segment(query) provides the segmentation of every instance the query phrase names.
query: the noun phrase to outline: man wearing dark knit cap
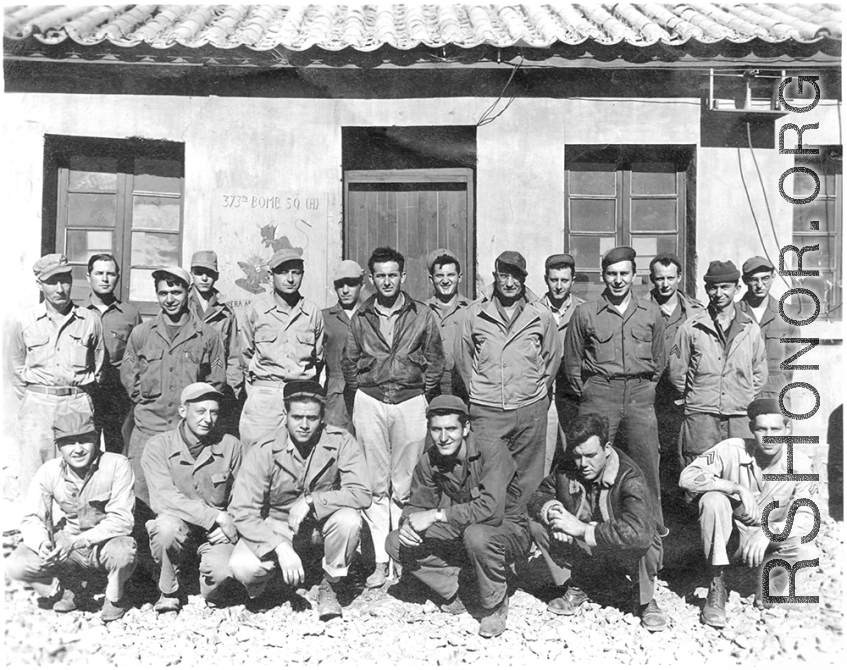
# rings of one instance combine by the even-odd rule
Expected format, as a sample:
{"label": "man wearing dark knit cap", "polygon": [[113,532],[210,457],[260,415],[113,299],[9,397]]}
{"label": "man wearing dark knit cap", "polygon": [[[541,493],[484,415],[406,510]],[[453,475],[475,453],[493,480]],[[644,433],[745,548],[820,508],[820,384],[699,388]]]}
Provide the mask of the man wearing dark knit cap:
{"label": "man wearing dark knit cap", "polygon": [[[699,495],[699,520],[704,554],[711,571],[710,587],[700,621],[715,628],[726,626],[726,588],[723,577],[723,568],[731,563],[741,563],[758,570],[756,603],[759,608],[771,607],[772,602],[763,598],[763,569],[771,559],[778,559],[796,567],[799,561],[814,561],[818,555],[817,548],[805,538],[815,533],[820,519],[816,506],[817,484],[813,481],[799,481],[799,476],[777,479],[791,473],[806,474],[813,472],[811,460],[797,449],[793,450],[793,464],[789,465],[786,442],[791,433],[791,422],[782,415],[778,399],[770,398],[753,401],[746,412],[753,438],[732,438],[719,442],[688,465],[680,475],[679,485],[691,493]],[[788,585],[794,582],[783,565],[774,564],[768,575],[768,596],[803,595],[803,589],[797,584],[796,591]],[[762,523],[765,512],[771,537],[765,534]]]}
{"label": "man wearing dark knit cap", "polygon": [[579,415],[599,414],[609,419],[609,442],[614,445],[617,432],[623,429],[626,440],[620,446],[641,470],[654,497],[653,505],[662,523],[659,477],[658,434],[654,404],[656,383],[665,367],[664,337],[665,324],[658,307],[647,299],[634,296],[631,291],[636,272],[636,251],[629,247],[616,247],[608,252],[601,261],[605,290],[598,298],[577,307],[565,340],[565,375],[570,395],[580,398]]}
{"label": "man wearing dark knit cap", "polygon": [[753,318],[759,326],[765,343],[768,366],[768,379],[759,397],[778,397],[781,391],[792,380],[792,371],[780,369],[781,363],[797,350],[797,345],[782,343],[781,338],[796,338],[800,336],[800,328],[785,321],[779,314],[779,301],[769,294],[775,274],[775,268],[769,260],[758,255],[745,261],[742,267],[742,280],[748,289],[737,304],[737,309]]}
{"label": "man wearing dark knit cap", "polygon": [[672,384],[683,395],[685,414],[680,435],[680,455],[682,468],[719,441],[734,437],[750,437],[746,415],[746,409],[763,388],[768,375],[765,345],[758,326],[750,316],[735,308],[734,298],[739,288],[740,273],[731,261],[712,261],[704,278],[709,301],[708,310],[698,314],[680,327],[670,354],[669,377]]}
{"label": "man wearing dark knit cap", "polygon": [[469,391],[471,417],[479,437],[505,442],[517,465],[522,501],[526,501],[544,477],[545,448],[547,416],[553,383],[561,362],[561,342],[554,319],[549,309],[537,303],[537,297],[525,287],[526,259],[517,251],[503,251],[495,261],[494,284],[480,299],[469,306],[455,349],[456,365]]}

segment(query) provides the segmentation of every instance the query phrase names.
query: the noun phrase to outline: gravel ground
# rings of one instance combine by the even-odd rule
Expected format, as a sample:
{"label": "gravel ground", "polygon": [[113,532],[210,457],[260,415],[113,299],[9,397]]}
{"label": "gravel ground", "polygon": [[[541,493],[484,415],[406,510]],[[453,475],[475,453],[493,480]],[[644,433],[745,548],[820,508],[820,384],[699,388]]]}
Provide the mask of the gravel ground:
{"label": "gravel ground", "polygon": [[[678,567],[663,571],[656,597],[672,621],[667,631],[651,634],[643,630],[634,616],[614,607],[622,591],[608,583],[594,595],[594,601],[573,618],[558,617],[546,611],[546,571],[539,558],[532,559],[513,585],[507,631],[494,641],[477,636],[478,622],[471,613],[454,617],[441,613],[422,590],[405,581],[376,591],[361,590],[367,571],[364,563],[353,567],[351,584],[340,599],[345,606],[343,618],[321,623],[313,609],[318,587],[312,583],[293,595],[280,584],[271,591],[267,609],[247,607],[235,588],[231,606],[210,609],[198,595],[191,595],[182,613],[157,615],[150,604],[157,594],[143,576],[133,577],[129,594],[139,605],[120,620],[104,626],[97,613],[98,601],[86,610],[62,615],[38,607],[33,591],[5,580],[5,638],[7,666],[36,665],[146,667],[269,667],[274,664],[333,667],[445,666],[534,667],[578,661],[629,664],[665,664],[717,662],[749,665],[750,661],[831,664],[843,650],[842,568],[844,525],[824,518],[817,540],[822,555],[818,569],[800,571],[798,594],[819,594],[820,604],[778,607],[762,612],[753,607],[753,585],[746,570],[730,569],[727,579],[731,592],[728,605],[729,625],[720,632],[700,625],[698,617],[706,590],[697,572],[698,558],[693,554],[666,554],[666,564]],[[5,554],[16,539],[7,537]]]}

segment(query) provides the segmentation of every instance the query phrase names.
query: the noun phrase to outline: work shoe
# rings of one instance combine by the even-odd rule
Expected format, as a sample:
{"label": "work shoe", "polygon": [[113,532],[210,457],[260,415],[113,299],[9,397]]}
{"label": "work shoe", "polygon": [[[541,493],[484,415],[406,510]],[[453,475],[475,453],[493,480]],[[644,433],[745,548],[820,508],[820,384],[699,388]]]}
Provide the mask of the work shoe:
{"label": "work shoe", "polygon": [[486,638],[490,638],[498,636],[505,632],[508,612],[508,602],[509,604],[508,594],[506,594],[502,602],[496,607],[486,611],[480,622],[479,635]]}
{"label": "work shoe", "polygon": [[548,603],[548,611],[558,615],[570,616],[575,614],[583,604],[589,600],[588,596],[579,587],[569,586],[564,596],[555,598]]}
{"label": "work shoe", "polygon": [[101,618],[104,622],[110,622],[119,619],[125,614],[128,609],[128,606],[125,601],[111,601],[107,598],[104,599],[100,614]]}
{"label": "work shoe", "polygon": [[459,615],[467,611],[466,607],[460,598],[457,592],[452,598],[440,604],[439,609],[443,612],[453,615]]}
{"label": "work shoe", "polygon": [[59,613],[66,613],[77,610],[76,595],[70,589],[64,588],[60,598],[52,604],[52,610]]}
{"label": "work shoe", "polygon": [[668,624],[667,616],[657,603],[653,598],[642,610],[640,615],[642,627],[651,632],[657,632],[665,629]]}
{"label": "work shoe", "polygon": [[727,622],[726,613],[726,606],[727,594],[724,582],[723,575],[717,575],[712,578],[705,604],[700,617],[701,623],[719,629],[725,627]]}
{"label": "work shoe", "polygon": [[379,588],[384,585],[388,579],[389,566],[389,562],[377,562],[374,571],[367,579],[365,584],[366,588],[371,589]]}
{"label": "work shoe", "polygon": [[321,620],[325,620],[340,616],[342,615],[342,608],[337,599],[333,584],[324,578],[320,584],[317,597],[318,615]]}
{"label": "work shoe", "polygon": [[171,594],[167,594],[162,593],[153,608],[157,613],[176,612],[180,611],[182,605],[177,592]]}

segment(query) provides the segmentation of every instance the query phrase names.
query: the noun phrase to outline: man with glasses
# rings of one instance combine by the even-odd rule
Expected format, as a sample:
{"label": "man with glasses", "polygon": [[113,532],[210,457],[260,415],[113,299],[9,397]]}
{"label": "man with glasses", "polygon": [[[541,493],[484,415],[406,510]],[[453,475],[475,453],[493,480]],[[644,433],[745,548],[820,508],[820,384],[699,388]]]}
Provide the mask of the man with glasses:
{"label": "man with glasses", "polygon": [[526,259],[517,251],[504,251],[495,260],[494,283],[481,299],[469,305],[455,351],[456,364],[469,392],[471,421],[479,437],[494,441],[503,440],[516,463],[522,504],[536,490],[544,475],[547,415],[552,387],[562,358],[562,343],[551,311],[537,302],[537,297],[525,288]]}
{"label": "man with glasses", "polygon": [[769,294],[775,274],[775,268],[769,260],[760,256],[755,256],[745,261],[742,267],[742,279],[748,289],[737,304],[737,308],[743,313],[751,317],[758,324],[765,343],[768,367],[768,378],[764,387],[758,395],[759,398],[777,398],[784,387],[792,381],[793,371],[783,371],[779,365],[797,350],[797,346],[780,342],[782,338],[799,338],[799,328],[785,321],[779,314],[779,302]]}

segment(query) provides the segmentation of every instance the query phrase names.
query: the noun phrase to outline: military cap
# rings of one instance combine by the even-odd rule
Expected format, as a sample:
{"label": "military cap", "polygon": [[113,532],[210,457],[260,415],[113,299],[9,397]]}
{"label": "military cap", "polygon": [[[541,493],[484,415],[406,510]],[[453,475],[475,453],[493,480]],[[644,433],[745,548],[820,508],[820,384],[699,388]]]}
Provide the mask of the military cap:
{"label": "military cap", "polygon": [[53,432],[54,440],[58,441],[65,438],[74,437],[83,435],[96,434],[97,432],[92,416],[88,413],[82,412],[67,412],[57,414],[53,423]]}
{"label": "military cap", "polygon": [[460,414],[468,415],[469,413],[467,406],[461,399],[453,395],[446,394],[437,396],[429,405],[426,411],[428,417],[436,412],[446,410]]}
{"label": "military cap", "polygon": [[516,251],[504,251],[496,258],[495,267],[503,265],[519,270],[523,276],[527,275],[526,267],[527,267],[526,261],[522,254]]}
{"label": "military cap", "polygon": [[682,264],[678,257],[672,253],[659,253],[650,262],[649,267],[652,268],[655,263],[659,262],[665,265],[674,264],[681,273]]}
{"label": "military cap", "polygon": [[704,281],[710,283],[716,283],[737,282],[740,277],[740,273],[732,261],[712,261],[709,265],[708,271],[704,277]]}
{"label": "military cap", "polygon": [[601,263],[601,267],[604,271],[607,266],[624,261],[631,261],[634,265],[636,258],[636,252],[633,248],[626,246],[619,246],[608,251],[603,257]]}
{"label": "military cap", "polygon": [[757,272],[764,271],[772,271],[775,269],[773,264],[767,259],[761,256],[755,256],[745,261],[742,267],[742,276],[747,277]]}
{"label": "military cap", "polygon": [[365,270],[356,262],[352,260],[342,260],[336,267],[334,272],[333,281],[337,281],[345,279],[362,279]]}
{"label": "military cap", "polygon": [[33,266],[34,273],[37,279],[43,280],[58,274],[71,273],[72,269],[68,262],[67,258],[64,254],[55,253],[48,254],[40,258]]}
{"label": "military cap", "polygon": [[187,386],[182,392],[180,402],[182,406],[189,402],[195,401],[210,395],[215,396],[215,399],[219,400],[224,396],[221,392],[214,388],[211,384],[204,382],[196,382]]}
{"label": "military cap", "polygon": [[190,287],[193,281],[191,275],[184,269],[178,266],[169,266],[154,270],[152,274],[154,280],[158,281],[162,279],[166,279],[168,274],[177,278]]}
{"label": "military cap", "polygon": [[459,263],[457,256],[451,250],[444,248],[440,248],[432,251],[426,256],[426,267],[429,272],[432,272],[435,261],[442,256],[448,256],[456,262]]}
{"label": "military cap", "polygon": [[572,268],[575,267],[575,261],[572,255],[564,253],[559,254],[555,254],[548,257],[545,262],[545,272],[554,266],[566,265]]}
{"label": "military cap", "polygon": [[762,398],[753,401],[748,407],[747,411],[748,417],[752,420],[758,416],[764,414],[777,414],[782,415],[783,413],[780,407],[779,400],[776,398]]}
{"label": "military cap", "polygon": [[218,262],[216,253],[213,251],[208,250],[195,252],[192,257],[190,267],[198,267],[211,270],[217,273],[218,271]]}
{"label": "military cap", "polygon": [[272,270],[287,262],[294,261],[299,261],[303,264],[303,258],[296,250],[289,248],[281,249],[274,253],[268,263],[268,267]]}
{"label": "military cap", "polygon": [[303,397],[316,400],[325,405],[326,399],[325,392],[321,384],[312,380],[300,380],[298,381],[292,381],[285,384],[283,392],[283,400],[288,401],[297,398]]}

